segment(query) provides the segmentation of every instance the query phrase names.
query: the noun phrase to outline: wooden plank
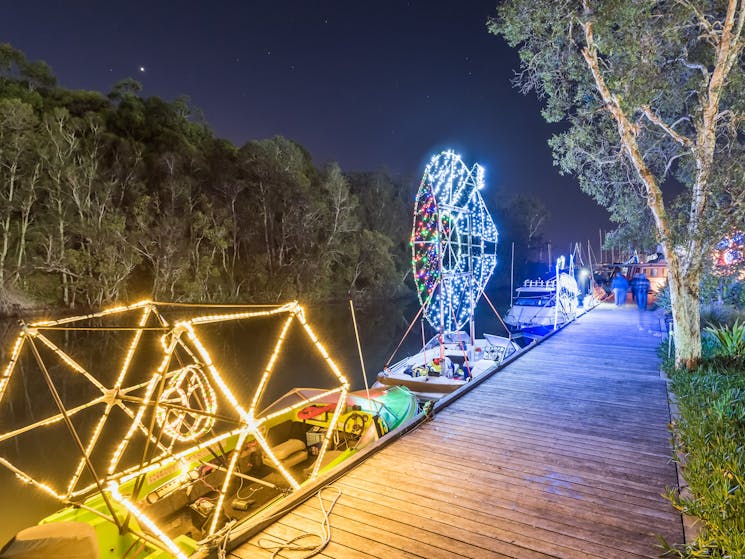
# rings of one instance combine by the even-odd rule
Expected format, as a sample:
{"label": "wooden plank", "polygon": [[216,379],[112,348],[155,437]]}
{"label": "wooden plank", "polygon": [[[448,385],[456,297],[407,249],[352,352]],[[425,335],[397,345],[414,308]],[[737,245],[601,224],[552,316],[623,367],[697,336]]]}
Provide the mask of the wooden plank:
{"label": "wooden plank", "polygon": [[[488,442],[465,444],[453,437],[447,440],[451,452],[444,452],[443,456],[454,456],[456,451],[460,457],[489,462],[495,460],[500,461],[509,461],[514,458],[546,464],[553,464],[559,467],[572,468],[576,470],[578,474],[588,474],[606,477],[614,477],[628,481],[642,483],[648,486],[653,482],[664,484],[675,481],[673,471],[663,460],[660,464],[662,474],[653,470],[633,467],[623,467],[612,461],[605,462],[598,460],[584,459],[559,452],[548,452],[523,446],[513,445],[507,448],[494,446],[490,446]],[[422,440],[421,445],[430,444],[428,440]],[[668,475],[663,474],[668,469]]]}
{"label": "wooden plank", "polygon": [[[397,550],[388,546],[371,546],[364,538],[356,538],[352,535],[332,528],[332,539],[319,557],[323,556],[335,559],[368,559],[372,557],[385,557]],[[250,540],[248,545],[241,548],[251,551],[246,557],[263,557],[264,550],[260,548],[259,542],[264,538],[270,537],[285,542],[303,534],[320,534],[320,524],[314,520],[308,519],[302,516],[291,514],[268,528],[265,533],[256,536]],[[319,537],[305,539],[302,543],[314,544],[320,541]],[[354,547],[366,547],[365,551]],[[284,552],[283,556],[292,552]],[[263,541],[265,545],[270,542]]]}
{"label": "wooden plank", "polygon": [[[540,504],[546,502],[565,503],[568,508],[566,512],[570,513],[572,507],[590,507],[594,513],[614,516],[623,519],[633,515],[643,520],[649,526],[664,526],[672,517],[678,517],[674,513],[662,510],[658,507],[651,507],[646,503],[637,503],[621,502],[611,499],[609,495],[594,495],[573,484],[554,481],[549,475],[542,478],[525,476],[521,479],[503,475],[499,472],[486,469],[466,471],[462,478],[452,478],[452,472],[461,471],[443,462],[441,470],[425,465],[417,464],[419,472],[433,484],[451,484],[455,491],[463,487],[464,482],[477,487],[487,487],[495,495],[509,494],[514,498],[520,498]],[[410,481],[414,472],[375,461],[376,475],[382,483],[392,486]],[[440,473],[444,470],[450,473]]]}
{"label": "wooden plank", "polygon": [[[556,425],[552,425],[552,431],[561,430],[561,439],[569,444],[576,444],[585,446],[591,446],[596,449],[602,449],[609,453],[622,454],[632,452],[640,455],[657,458],[669,458],[670,453],[665,449],[661,448],[659,444],[645,441],[631,444],[613,438],[598,436],[591,430],[576,432],[561,429]],[[542,438],[545,432],[544,424],[524,422],[515,423],[514,416],[490,410],[488,427],[492,433],[502,434],[506,433],[518,436]],[[437,418],[438,425],[447,426],[461,426],[462,422],[450,416],[442,416]],[[477,413],[484,414],[482,410]]]}
{"label": "wooden plank", "polygon": [[628,449],[622,454],[615,448],[608,449],[592,441],[584,441],[565,438],[559,439],[547,433],[522,433],[510,430],[504,431],[489,428],[492,424],[481,423],[477,426],[470,427],[457,422],[439,422],[436,417],[429,431],[432,440],[438,440],[438,435],[442,435],[441,440],[455,440],[460,443],[486,445],[491,448],[513,448],[518,445],[528,443],[537,451],[548,452],[553,456],[565,455],[574,458],[602,462],[611,461],[616,465],[622,467],[628,466],[640,471],[648,471],[652,476],[659,471],[660,462],[668,459],[669,455],[655,454],[647,454]]}
{"label": "wooden plank", "polygon": [[605,537],[610,536],[619,550],[629,553],[642,554],[648,550],[648,546],[637,542],[640,533],[625,530],[623,526],[611,527],[597,524],[591,529],[586,526],[554,520],[544,515],[528,517],[525,510],[517,511],[512,508],[492,506],[484,512],[482,499],[469,499],[460,493],[455,504],[449,497],[451,493],[437,493],[429,491],[414,493],[398,488],[381,493],[379,483],[367,488],[365,481],[349,476],[336,484],[344,489],[344,495],[354,495],[362,501],[382,503],[396,511],[402,511],[415,516],[430,515],[451,518],[460,530],[496,537],[508,538],[510,542],[524,546],[529,547],[546,552],[553,556],[567,552],[571,558],[576,549],[593,557],[598,554],[606,556],[614,551],[608,546],[596,543],[599,531]]}
{"label": "wooden plank", "polygon": [[[479,461],[480,468],[489,468],[511,477],[521,480],[527,477],[532,479],[549,478],[556,484],[572,484],[611,499],[632,495],[642,503],[646,500],[659,501],[660,493],[649,489],[649,483],[632,483],[625,479],[610,477],[606,475],[590,475],[586,472],[570,467],[561,468],[555,462],[545,463],[509,460],[504,462],[491,459]],[[474,462],[467,457],[455,456],[435,447],[418,445],[422,448],[398,448],[399,458],[423,464],[431,464],[438,465],[446,463],[456,470],[466,471]]]}
{"label": "wooden plank", "polygon": [[[401,552],[432,559],[452,559],[465,557],[499,559],[503,559],[508,556],[465,544],[459,540],[450,540],[421,527],[411,525],[400,519],[384,517],[338,503],[333,512],[332,525],[333,532],[341,531],[363,536],[366,542],[371,542],[377,546],[383,545],[393,549],[393,554]],[[322,521],[322,514],[316,503],[312,500],[294,510],[292,515],[297,515],[318,523]]]}
{"label": "wooden plank", "polygon": [[382,498],[377,495],[371,498],[360,497],[350,490],[346,490],[343,498],[350,515],[358,516],[360,509],[371,515],[378,521],[382,518],[405,525],[409,533],[421,531],[428,542],[435,544],[444,545],[466,557],[487,558],[496,553],[501,556],[516,557],[527,559],[545,559],[549,557],[563,556],[587,559],[584,553],[577,554],[578,547],[567,547],[548,541],[539,541],[533,535],[527,536],[505,528],[504,523],[487,525],[453,514],[456,509],[449,503],[444,507],[434,507],[428,498],[425,505],[419,505],[404,499]]}
{"label": "wooden plank", "polygon": [[502,525],[505,519],[528,528],[543,526],[547,529],[572,537],[584,538],[590,541],[601,541],[605,538],[612,537],[618,540],[617,545],[633,545],[635,536],[651,533],[650,527],[645,524],[643,529],[628,522],[628,516],[619,517],[605,514],[599,520],[597,512],[587,507],[577,509],[558,500],[544,499],[531,499],[522,490],[484,493],[483,489],[472,485],[428,484],[418,481],[396,486],[394,495],[389,487],[353,476],[348,476],[339,482],[343,488],[348,485],[364,487],[369,493],[382,494],[434,507],[441,506],[448,510],[466,509],[464,516],[474,516],[481,519],[486,526],[493,524]]}

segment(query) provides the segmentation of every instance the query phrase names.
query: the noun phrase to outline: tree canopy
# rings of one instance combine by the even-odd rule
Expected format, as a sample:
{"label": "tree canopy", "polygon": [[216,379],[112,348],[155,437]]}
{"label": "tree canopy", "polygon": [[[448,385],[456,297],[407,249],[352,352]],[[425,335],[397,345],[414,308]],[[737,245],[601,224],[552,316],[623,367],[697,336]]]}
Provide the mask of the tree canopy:
{"label": "tree canopy", "polygon": [[409,187],[385,173],[346,175],[336,163],[318,169],[303,146],[281,136],[237,146],[215,137],[199,113],[184,96],[173,101],[141,96],[141,85],[130,78],[117,83],[109,94],[60,88],[47,64],[27,61],[23,53],[6,44],[0,46],[0,301],[19,291],[47,304],[95,306],[126,298],[142,296],[179,301],[274,301],[294,298],[327,299],[354,295],[371,297],[390,296],[403,288],[408,267],[407,238],[396,220],[409,212]]}
{"label": "tree canopy", "polygon": [[693,366],[700,356],[699,285],[709,252],[720,238],[743,224],[745,214],[743,135],[745,92],[742,56],[745,9],[740,1],[641,0],[632,2],[605,0],[579,2],[508,0],[499,6],[498,17],[489,22],[490,29],[519,50],[521,66],[514,83],[524,92],[534,91],[543,101],[543,116],[550,122],[562,122],[566,128],[549,140],[560,171],[577,175],[581,188],[610,210],[612,218],[621,225],[616,235],[643,239],[646,222],[653,224],[656,241],[663,245],[668,263],[674,321],[677,360]]}

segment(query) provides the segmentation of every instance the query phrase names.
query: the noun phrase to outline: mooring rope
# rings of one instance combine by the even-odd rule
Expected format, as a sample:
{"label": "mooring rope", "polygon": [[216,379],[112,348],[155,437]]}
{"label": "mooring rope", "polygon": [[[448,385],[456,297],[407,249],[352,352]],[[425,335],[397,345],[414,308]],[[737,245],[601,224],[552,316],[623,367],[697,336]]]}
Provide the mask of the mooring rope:
{"label": "mooring rope", "polygon": [[[297,558],[300,559],[308,559],[318,554],[327,546],[331,539],[331,535],[330,516],[335,505],[343,493],[338,487],[324,486],[317,493],[321,509],[324,517],[321,523],[321,529],[320,534],[304,533],[288,540],[284,540],[274,537],[260,538],[257,543],[261,549],[272,552],[271,558],[274,559],[278,557],[281,552],[285,550],[295,552],[306,551],[310,552]],[[322,496],[323,490],[330,489],[336,491],[336,495],[332,500],[328,510],[325,508]],[[309,544],[301,544],[300,541],[307,538],[317,538],[320,540],[318,544],[313,545]]]}
{"label": "mooring rope", "polygon": [[393,359],[411,330],[411,329],[422,312],[424,308],[422,305],[419,310],[407,329],[400,341],[398,345],[384,366],[384,370],[387,369]]}

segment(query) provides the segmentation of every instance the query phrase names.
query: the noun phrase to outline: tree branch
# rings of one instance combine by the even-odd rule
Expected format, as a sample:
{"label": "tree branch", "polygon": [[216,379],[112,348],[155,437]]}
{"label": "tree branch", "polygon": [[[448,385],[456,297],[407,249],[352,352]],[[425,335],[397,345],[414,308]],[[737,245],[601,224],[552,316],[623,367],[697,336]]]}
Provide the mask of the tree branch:
{"label": "tree branch", "polygon": [[745,7],[741,4],[737,22],[735,30],[733,34],[733,41],[735,41],[734,48],[733,59],[732,64],[737,59],[743,47],[742,38],[743,27],[745,26]]}
{"label": "tree branch", "polygon": [[[745,13],[737,0],[728,0],[726,13],[721,32],[721,37],[716,49],[714,67],[711,77],[702,100],[702,112],[695,145],[696,176],[692,186],[692,194],[688,226],[688,254],[697,254],[700,249],[700,229],[709,194],[708,184],[711,173],[716,145],[716,130],[721,98],[730,72],[742,48],[741,36]],[[699,261],[688,258],[688,264]]]}
{"label": "tree branch", "polygon": [[666,178],[672,165],[676,160],[685,155],[687,155],[685,153],[681,152],[671,157],[668,161],[665,168],[664,173],[664,175]]}
{"label": "tree branch", "polygon": [[702,74],[705,81],[708,83],[710,76],[708,69],[702,64],[690,62],[687,58],[681,56],[678,60],[687,68],[699,70]]}
{"label": "tree branch", "polygon": [[707,35],[716,35],[713,25],[708,21],[704,15],[695,5],[690,2],[686,0],[676,0],[680,5],[690,10],[695,16],[698,21],[700,26],[703,28]]}
{"label": "tree branch", "polygon": [[637,140],[638,127],[632,123],[620,105],[618,98],[611,93],[600,70],[591,21],[586,21],[582,24],[585,32],[586,47],[582,49],[582,54],[594,79],[598,91],[617,126],[620,140],[646,191],[648,204],[653,216],[658,234],[667,254],[671,260],[676,258],[673,253],[672,235],[669,226],[661,190],[652,172],[643,159]]}
{"label": "tree branch", "polygon": [[673,139],[677,143],[686,148],[692,148],[694,144],[689,138],[677,132],[670,126],[665,123],[662,119],[652,112],[651,108],[645,105],[642,109],[644,116],[651,122],[659,127]]}

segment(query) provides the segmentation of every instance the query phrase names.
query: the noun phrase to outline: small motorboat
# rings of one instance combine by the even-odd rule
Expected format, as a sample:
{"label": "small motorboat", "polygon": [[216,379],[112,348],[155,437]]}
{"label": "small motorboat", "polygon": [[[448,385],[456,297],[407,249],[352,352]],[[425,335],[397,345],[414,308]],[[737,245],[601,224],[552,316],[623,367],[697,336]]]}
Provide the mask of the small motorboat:
{"label": "small motorboat", "polygon": [[[427,344],[422,320],[422,350],[390,366],[394,353],[377,377],[376,386],[405,386],[424,400],[437,399],[457,389],[476,377],[495,368],[507,357],[521,348],[511,338],[487,334],[480,338],[475,337],[474,313],[477,303],[482,297],[488,301],[484,289],[496,266],[498,231],[480,194],[485,185],[483,168],[478,163],[468,168],[459,155],[449,150],[434,156],[425,169],[416,197],[411,237],[413,277],[421,307],[403,337],[407,337],[420,314],[437,333]],[[471,326],[468,335],[464,330],[467,324]],[[489,300],[490,305],[499,319],[498,314]]]}
{"label": "small motorboat", "polygon": [[471,337],[462,331],[444,333],[441,342],[439,334],[432,338],[421,351],[398,362],[378,373],[376,386],[405,386],[424,400],[437,399],[459,388],[471,380],[501,364],[503,360],[522,348],[511,338],[487,334],[471,342]]}

